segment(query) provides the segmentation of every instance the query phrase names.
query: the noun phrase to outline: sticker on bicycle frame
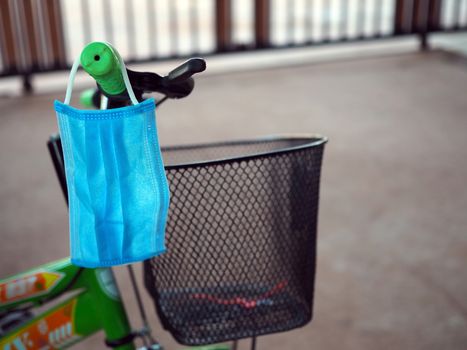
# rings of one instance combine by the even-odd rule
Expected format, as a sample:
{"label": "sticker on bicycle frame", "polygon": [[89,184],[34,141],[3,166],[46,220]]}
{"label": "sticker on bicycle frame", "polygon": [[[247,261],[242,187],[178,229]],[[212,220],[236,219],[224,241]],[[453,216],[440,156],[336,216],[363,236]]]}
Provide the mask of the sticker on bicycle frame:
{"label": "sticker on bicycle frame", "polygon": [[102,290],[106,295],[115,300],[120,300],[120,294],[116,283],[114,274],[110,268],[99,268],[95,270],[97,279]]}
{"label": "sticker on bicycle frame", "polygon": [[81,338],[80,334],[76,334],[74,324],[74,312],[77,300],[73,299],[41,318],[34,321],[34,322],[5,338],[0,340],[0,350],[30,350],[34,349],[49,350],[59,349],[71,344]]}
{"label": "sticker on bicycle frame", "polygon": [[15,277],[0,284],[0,305],[5,305],[25,299],[42,295],[51,291],[61,280],[66,275],[62,273],[47,271],[36,271],[19,277]]}

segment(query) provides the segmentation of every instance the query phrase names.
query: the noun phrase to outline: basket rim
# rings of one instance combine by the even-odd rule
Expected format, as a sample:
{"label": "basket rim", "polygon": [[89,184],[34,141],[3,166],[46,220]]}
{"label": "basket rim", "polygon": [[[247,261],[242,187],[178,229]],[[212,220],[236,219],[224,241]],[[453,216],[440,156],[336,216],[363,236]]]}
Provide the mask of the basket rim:
{"label": "basket rim", "polygon": [[165,146],[161,147],[162,153],[166,150],[170,151],[175,150],[179,150],[199,148],[207,148],[219,146],[232,146],[251,143],[270,142],[276,141],[299,140],[307,140],[309,141],[302,144],[285,148],[280,148],[276,150],[265,152],[257,152],[242,156],[242,155],[202,161],[187,162],[164,166],[165,170],[170,170],[208,166],[228,163],[234,161],[247,161],[253,159],[262,158],[272,156],[279,154],[285,154],[294,152],[305,149],[324,145],[328,142],[328,138],[319,134],[279,134],[277,135],[273,135],[253,138],[251,139],[243,139],[227,141],[217,141],[205,143],[180,145]]}

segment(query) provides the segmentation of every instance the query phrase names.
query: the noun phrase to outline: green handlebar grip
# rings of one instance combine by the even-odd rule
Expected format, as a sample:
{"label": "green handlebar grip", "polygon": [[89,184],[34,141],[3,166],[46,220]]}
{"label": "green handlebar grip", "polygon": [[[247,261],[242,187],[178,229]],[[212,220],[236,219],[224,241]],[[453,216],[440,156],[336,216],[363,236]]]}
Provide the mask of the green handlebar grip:
{"label": "green handlebar grip", "polygon": [[118,95],[124,92],[126,88],[123,78],[120,65],[119,54],[110,44],[102,42],[90,42],[83,50],[80,57],[81,64],[85,71],[94,78],[104,92],[109,95]]}

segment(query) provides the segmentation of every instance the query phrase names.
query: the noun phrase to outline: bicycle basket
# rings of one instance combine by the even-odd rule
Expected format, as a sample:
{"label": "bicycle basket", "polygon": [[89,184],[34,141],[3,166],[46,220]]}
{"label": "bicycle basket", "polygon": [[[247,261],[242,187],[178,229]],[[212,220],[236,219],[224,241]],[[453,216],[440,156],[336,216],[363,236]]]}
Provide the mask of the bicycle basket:
{"label": "bicycle basket", "polygon": [[321,137],[289,137],[225,143],[167,148],[163,152],[171,194],[171,199],[166,234],[167,253],[144,262],[145,285],[153,299],[161,322],[177,341],[186,345],[201,345],[283,331],[302,326],[311,321],[315,270],[316,234],[320,173],[323,150],[326,139]]}

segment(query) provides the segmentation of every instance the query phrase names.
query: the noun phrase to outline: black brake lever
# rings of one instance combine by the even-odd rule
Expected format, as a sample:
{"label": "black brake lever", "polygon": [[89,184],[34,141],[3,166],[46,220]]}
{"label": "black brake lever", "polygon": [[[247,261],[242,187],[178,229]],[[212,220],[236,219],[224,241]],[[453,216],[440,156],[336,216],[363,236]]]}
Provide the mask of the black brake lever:
{"label": "black brake lever", "polygon": [[170,83],[174,83],[176,84],[187,80],[193,75],[201,72],[206,69],[206,62],[201,58],[191,58],[180,65],[170,72],[167,76]]}
{"label": "black brake lever", "polygon": [[206,64],[203,58],[191,58],[180,65],[163,77],[155,73],[141,72],[132,71],[127,69],[128,73],[133,89],[143,92],[157,92],[165,95],[169,98],[182,98],[188,96],[192,91],[194,87],[194,81],[192,77],[195,74],[204,71],[206,68]]}
{"label": "black brake lever", "polygon": [[179,79],[173,82],[168,76],[162,77],[155,73],[143,72],[138,72],[127,69],[127,70],[131,84],[136,95],[142,95],[142,93],[154,92],[162,94],[169,98],[176,99],[186,97],[191,93],[194,87],[194,80],[190,77],[183,79],[185,80]]}

